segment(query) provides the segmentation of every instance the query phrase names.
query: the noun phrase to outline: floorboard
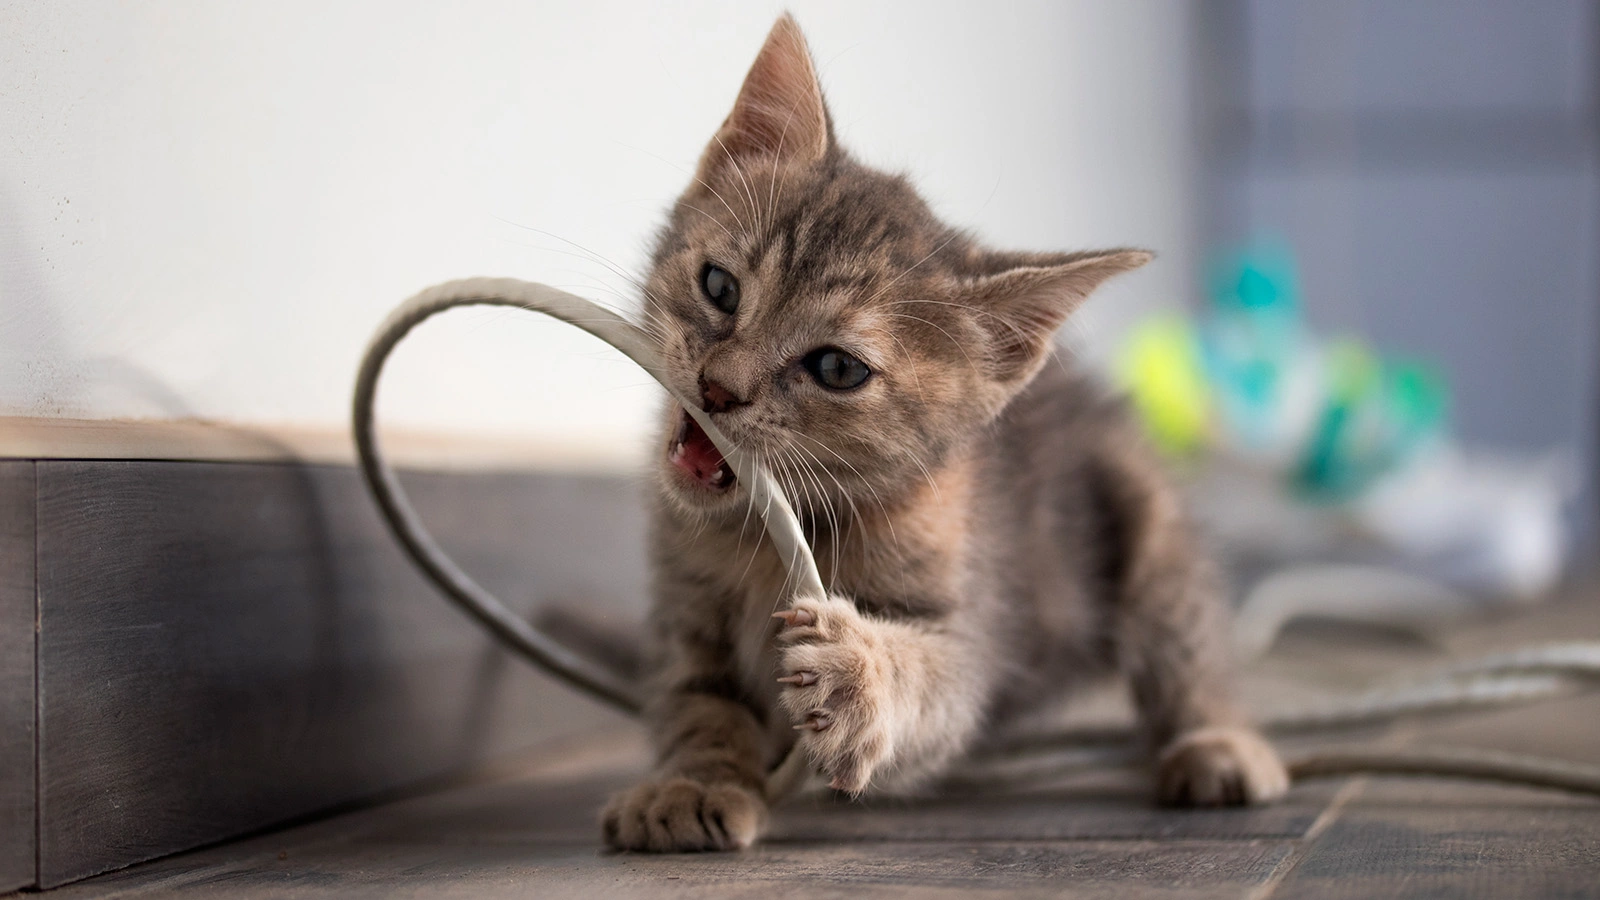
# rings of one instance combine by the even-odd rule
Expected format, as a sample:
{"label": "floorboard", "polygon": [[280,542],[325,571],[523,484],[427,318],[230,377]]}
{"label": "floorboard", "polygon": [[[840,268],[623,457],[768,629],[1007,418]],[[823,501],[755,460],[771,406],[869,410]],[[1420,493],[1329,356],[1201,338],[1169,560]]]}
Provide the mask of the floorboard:
{"label": "floorboard", "polygon": [[1278,887],[1275,897],[1374,900],[1393,897],[1468,900],[1511,897],[1592,898],[1600,894],[1600,810],[1593,805],[1546,807],[1489,803],[1478,806],[1455,804],[1443,807],[1398,805],[1377,800],[1351,804]]}
{"label": "floorboard", "polygon": [[[724,898],[1021,896],[1147,898],[1595,897],[1600,894],[1600,800],[1546,791],[1430,779],[1366,777],[1296,784],[1284,803],[1263,810],[1196,812],[1157,810],[1137,776],[1089,778],[1079,785],[1017,795],[858,803],[811,797],[778,809],[769,841],[746,853],[656,857],[601,852],[594,816],[607,795],[638,777],[647,754],[638,728],[622,727],[569,740],[561,751],[525,758],[450,787],[323,821],[141,866],[52,892],[51,900],[153,897],[608,897]],[[1600,605],[1591,591],[1521,618],[1485,621],[1423,642],[1337,643],[1313,631],[1291,638],[1283,652],[1251,670],[1252,690],[1270,694],[1318,667],[1337,669],[1340,656],[1361,660],[1362,673],[1341,672],[1348,683],[1439,663],[1448,653],[1556,639],[1600,638]],[[1383,739],[1397,743],[1443,743],[1536,752],[1600,764],[1600,699],[1586,697],[1394,730]]]}

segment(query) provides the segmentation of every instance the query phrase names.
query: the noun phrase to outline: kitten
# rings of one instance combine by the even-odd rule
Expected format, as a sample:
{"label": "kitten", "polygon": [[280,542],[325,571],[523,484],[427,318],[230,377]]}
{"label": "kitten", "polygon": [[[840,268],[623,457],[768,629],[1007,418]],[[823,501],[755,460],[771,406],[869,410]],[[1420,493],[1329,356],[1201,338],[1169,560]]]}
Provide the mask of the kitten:
{"label": "kitten", "polygon": [[1130,249],[1063,254],[990,251],[938,221],[906,181],[859,165],[837,145],[810,56],[796,23],[780,17],[659,239],[645,287],[646,315],[677,394],[698,398],[728,436],[776,472],[800,513],[831,596],[788,609],[784,568],[748,507],[744,490],[704,434],[675,403],[665,411],[652,534],[654,655],[650,709],[658,766],[647,782],[614,798],[602,816],[605,840],[616,849],[675,851],[747,847],[767,821],[762,781],[795,742],[836,790],[908,791],[930,781],[1019,716],[1061,699],[1090,677],[1118,670],[1129,678],[1142,729],[1157,757],[1159,799],[1170,804],[1211,806],[1271,801],[1288,786],[1280,760],[1234,706],[1227,682],[1220,591],[1186,524],[1178,499],[1123,413],[1053,355],[1053,332],[1100,282],[1148,262],[1150,254]]}

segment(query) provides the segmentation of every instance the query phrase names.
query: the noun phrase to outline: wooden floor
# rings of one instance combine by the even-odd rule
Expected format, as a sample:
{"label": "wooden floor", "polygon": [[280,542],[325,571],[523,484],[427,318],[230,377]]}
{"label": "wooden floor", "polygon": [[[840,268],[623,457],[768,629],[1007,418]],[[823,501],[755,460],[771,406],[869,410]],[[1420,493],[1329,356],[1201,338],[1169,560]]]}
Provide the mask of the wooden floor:
{"label": "wooden floor", "polygon": [[[1334,778],[1295,785],[1285,803],[1259,810],[1175,812],[1151,808],[1138,778],[1103,774],[1022,795],[857,805],[816,798],[779,809],[770,840],[746,853],[661,857],[600,852],[594,814],[605,796],[638,775],[644,754],[640,737],[631,733],[591,735],[463,782],[346,815],[149,864],[51,892],[59,900],[146,896],[337,898],[390,897],[693,897],[968,896],[979,895],[1144,898],[1600,897],[1600,801],[1545,791],[1414,779]],[[1248,679],[1259,704],[1304,697],[1330,684],[1346,687],[1462,654],[1539,641],[1600,638],[1600,595],[1590,590],[1530,615],[1476,623],[1423,643],[1324,630],[1294,633]],[[1407,725],[1370,739],[1524,751],[1600,764],[1600,695],[1421,726]]]}

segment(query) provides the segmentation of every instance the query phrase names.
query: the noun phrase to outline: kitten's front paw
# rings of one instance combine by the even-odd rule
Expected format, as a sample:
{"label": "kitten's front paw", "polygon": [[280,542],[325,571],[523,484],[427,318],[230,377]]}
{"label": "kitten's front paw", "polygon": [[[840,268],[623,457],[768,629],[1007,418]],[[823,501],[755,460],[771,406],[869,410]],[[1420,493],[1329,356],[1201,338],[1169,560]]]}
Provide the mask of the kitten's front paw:
{"label": "kitten's front paw", "polygon": [[1289,786],[1288,775],[1275,750],[1260,734],[1251,728],[1235,726],[1217,726],[1196,729],[1178,736],[1161,752],[1158,762],[1158,799],[1166,805],[1206,807],[1252,805],[1280,799]]}
{"label": "kitten's front paw", "polygon": [[686,778],[674,777],[658,781],[648,781],[613,797],[601,815],[605,843],[613,849],[658,852],[680,852],[742,849],[752,844],[764,829],[767,813],[765,801],[752,790],[737,784],[706,785]]}
{"label": "kitten's front paw", "polygon": [[890,759],[893,749],[889,728],[892,663],[887,649],[851,601],[834,596],[821,601],[803,601],[774,616],[784,621],[777,639],[787,647],[781,652],[782,681],[789,686],[781,692],[780,702],[795,723],[803,749],[836,789],[858,795],[868,787],[875,772]]}

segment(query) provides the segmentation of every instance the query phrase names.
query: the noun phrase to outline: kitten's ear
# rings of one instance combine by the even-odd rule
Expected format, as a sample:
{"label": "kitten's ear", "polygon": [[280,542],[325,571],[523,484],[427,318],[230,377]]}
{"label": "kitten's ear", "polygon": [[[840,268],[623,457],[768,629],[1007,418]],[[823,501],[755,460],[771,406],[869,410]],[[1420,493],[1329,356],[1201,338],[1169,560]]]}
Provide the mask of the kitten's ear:
{"label": "kitten's ear", "polygon": [[831,143],[831,126],[808,47],[796,21],[786,12],[775,23],[750,70],[732,110],[701,157],[699,177],[707,182],[722,166],[736,165],[745,158],[770,157],[806,162],[822,158]]}
{"label": "kitten's ear", "polygon": [[1153,253],[1132,248],[1065,254],[992,254],[985,262],[989,273],[968,284],[965,302],[979,310],[978,323],[989,338],[985,356],[992,376],[1000,383],[1020,385],[1036,373],[1045,360],[1054,332],[1106,278],[1138,268],[1153,259]]}

